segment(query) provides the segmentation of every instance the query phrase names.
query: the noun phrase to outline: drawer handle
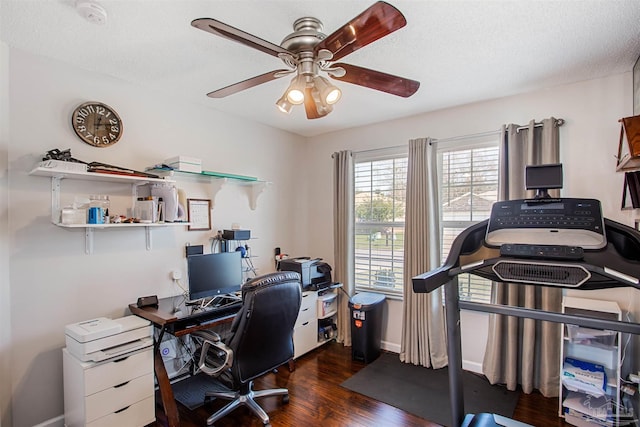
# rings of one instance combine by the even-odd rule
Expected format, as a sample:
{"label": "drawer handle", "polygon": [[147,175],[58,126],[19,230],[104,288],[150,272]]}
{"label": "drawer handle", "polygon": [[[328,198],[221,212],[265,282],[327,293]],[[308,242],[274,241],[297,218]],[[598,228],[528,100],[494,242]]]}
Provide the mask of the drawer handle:
{"label": "drawer handle", "polygon": [[114,386],[113,388],[119,388],[123,386],[124,386],[130,382],[131,381],[128,381],[124,382],[120,384]]}
{"label": "drawer handle", "polygon": [[120,413],[128,409],[131,405],[128,406],[114,412],[115,413]]}
{"label": "drawer handle", "polygon": [[118,359],[114,360],[113,363],[118,363],[124,361],[130,357],[128,356]]}

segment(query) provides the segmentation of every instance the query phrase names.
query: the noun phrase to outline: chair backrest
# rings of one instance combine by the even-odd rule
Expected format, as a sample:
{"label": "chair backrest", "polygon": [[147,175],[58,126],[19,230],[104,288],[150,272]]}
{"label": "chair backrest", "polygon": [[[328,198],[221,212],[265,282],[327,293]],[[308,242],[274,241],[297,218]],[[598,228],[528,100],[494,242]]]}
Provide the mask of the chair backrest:
{"label": "chair backrest", "polygon": [[293,330],[301,304],[301,279],[299,273],[287,271],[267,274],[253,279],[242,286],[243,306],[236,316],[231,333],[226,344],[234,351],[234,360],[231,369],[232,375],[237,382],[244,384],[272,370],[289,361],[294,356],[293,341]]}

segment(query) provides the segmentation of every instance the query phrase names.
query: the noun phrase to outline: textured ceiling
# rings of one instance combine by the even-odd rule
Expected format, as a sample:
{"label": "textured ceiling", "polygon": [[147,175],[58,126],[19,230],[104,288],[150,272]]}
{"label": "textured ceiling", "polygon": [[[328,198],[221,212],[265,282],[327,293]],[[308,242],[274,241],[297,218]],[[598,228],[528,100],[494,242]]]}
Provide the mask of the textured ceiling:
{"label": "textured ceiling", "polygon": [[189,24],[194,18],[211,17],[276,44],[292,31],[293,22],[304,15],[319,18],[324,24],[324,34],[330,34],[371,5],[373,1],[349,0],[98,0],[109,16],[106,25],[95,25],[84,20],[75,9],[76,0],[0,0],[1,38],[9,46],[69,63],[85,69],[106,74],[215,109],[240,116],[305,136],[313,135],[474,102],[630,71],[640,53],[640,0],[459,1],[411,0],[390,0],[407,18],[407,26],[347,56],[340,61],[420,81],[418,93],[407,99],[337,81],[344,95],[328,117],[307,120],[302,106],[296,107],[289,116],[278,112],[274,104],[288,85],[289,78],[279,79],[221,99],[207,98],[206,92],[282,67],[279,59],[237,43],[194,28]]}

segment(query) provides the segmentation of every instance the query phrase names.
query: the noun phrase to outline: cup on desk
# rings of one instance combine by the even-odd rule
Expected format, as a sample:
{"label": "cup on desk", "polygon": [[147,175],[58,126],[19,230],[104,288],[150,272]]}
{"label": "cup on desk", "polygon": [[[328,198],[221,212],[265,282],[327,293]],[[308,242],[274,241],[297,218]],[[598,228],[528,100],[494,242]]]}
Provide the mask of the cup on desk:
{"label": "cup on desk", "polygon": [[88,210],[88,223],[91,224],[103,224],[104,222],[104,213],[102,208],[100,207],[90,207]]}

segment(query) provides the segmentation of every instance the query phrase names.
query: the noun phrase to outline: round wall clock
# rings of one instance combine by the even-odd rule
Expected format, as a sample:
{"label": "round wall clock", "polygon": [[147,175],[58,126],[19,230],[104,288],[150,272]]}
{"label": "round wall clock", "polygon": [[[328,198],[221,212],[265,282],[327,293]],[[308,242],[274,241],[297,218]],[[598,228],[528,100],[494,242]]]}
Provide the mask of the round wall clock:
{"label": "round wall clock", "polygon": [[96,147],[107,147],[117,143],[122,134],[122,123],[120,118],[116,112],[112,108],[105,104],[97,102],[88,102],[80,105],[74,110],[71,120],[74,131],[83,142]]}

